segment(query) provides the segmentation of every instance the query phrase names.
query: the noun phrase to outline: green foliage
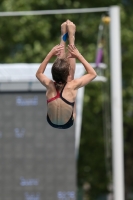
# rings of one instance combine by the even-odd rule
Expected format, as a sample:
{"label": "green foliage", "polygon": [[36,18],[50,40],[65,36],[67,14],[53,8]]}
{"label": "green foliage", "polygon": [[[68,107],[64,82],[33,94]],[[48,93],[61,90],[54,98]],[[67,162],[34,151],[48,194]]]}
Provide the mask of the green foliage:
{"label": "green foliage", "polygon": [[133,4],[129,1],[127,2],[131,4],[126,4],[126,6],[125,7],[121,7],[121,17],[122,25],[121,29],[122,37],[122,62],[123,82],[123,104],[124,124],[124,132],[125,158],[125,179],[126,191],[126,195],[132,192],[133,192],[132,186],[133,182],[133,175],[132,170],[133,162],[132,158],[133,154],[133,150],[132,146],[133,140],[133,94],[133,77],[132,68],[133,58],[132,54],[133,50],[133,26],[132,28],[133,20],[133,14],[132,12]]}
{"label": "green foliage", "polygon": [[[67,19],[72,20],[77,25],[76,38],[76,46],[89,62],[95,62],[96,47],[98,28],[101,18],[102,13],[91,13],[89,14],[76,14],[32,16],[10,17],[4,17],[0,18],[0,62],[3,63],[27,63],[40,63],[44,58],[50,49],[55,45],[59,43],[60,35],[60,24]],[[104,7],[114,5],[121,5],[121,21],[122,49],[122,61],[123,83],[124,132],[125,138],[125,158],[126,192],[132,192],[131,187],[133,183],[133,174],[131,170],[133,163],[132,157],[133,155],[132,145],[133,139],[133,125],[132,121],[133,115],[133,78],[132,68],[133,58],[132,54],[133,50],[133,15],[132,11],[133,7],[132,1],[128,0],[113,0],[107,1],[103,0],[99,1],[95,0],[91,1],[84,0],[80,1],[76,0],[56,0],[58,1],[50,0],[42,0],[38,1],[32,0],[27,1],[25,0],[1,0],[0,5],[0,11],[17,11],[62,9],[79,8],[100,7]],[[105,159],[104,136],[103,131],[104,127],[103,110],[103,103],[104,101],[102,89],[102,83],[93,83],[86,86],[85,92],[82,129],[80,149],[78,164],[78,185],[82,188],[83,182],[88,181],[91,185],[91,199],[93,200],[97,199],[100,195],[108,192],[107,188],[109,180],[106,171]]]}
{"label": "green foliage", "polygon": [[[87,86],[86,87],[85,92],[83,116],[82,134],[80,147],[79,160],[78,159],[79,165],[79,171],[78,175],[79,185],[83,185],[86,180],[91,186],[91,199],[94,199],[102,193],[105,194],[109,191],[107,191],[107,186],[108,180],[106,172],[105,159],[104,139],[103,126],[103,109],[102,111],[103,103],[103,97],[102,88],[104,83],[92,83]],[[97,90],[97,94],[96,96],[96,92]]]}

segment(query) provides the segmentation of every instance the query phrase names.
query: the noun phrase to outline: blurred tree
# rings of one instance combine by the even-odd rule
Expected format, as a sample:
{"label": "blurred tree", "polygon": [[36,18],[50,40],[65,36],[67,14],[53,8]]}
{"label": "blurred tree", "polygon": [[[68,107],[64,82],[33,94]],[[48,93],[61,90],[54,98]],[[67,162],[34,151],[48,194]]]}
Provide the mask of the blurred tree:
{"label": "blurred tree", "polygon": [[[59,43],[60,35],[60,24],[67,19],[72,20],[77,25],[76,40],[76,46],[89,62],[94,62],[95,60],[98,27],[101,19],[101,13],[92,13],[88,14],[76,14],[33,16],[9,17],[4,17],[0,18],[0,63],[14,63],[18,62],[29,63],[41,63],[49,50],[55,45]],[[77,0],[56,0],[58,1],[50,0],[42,0],[38,1],[32,0],[28,1],[24,0],[0,0],[0,11],[17,11],[63,9],[77,8],[104,7],[114,5],[121,5],[122,39],[122,49],[123,83],[124,130],[125,140],[125,176],[126,194],[133,192],[132,183],[133,185],[133,175],[132,171],[133,159],[133,147],[132,149],[133,136],[133,77],[132,68],[133,58],[132,54],[133,50],[133,12],[132,14],[133,5],[131,0],[113,0],[109,1],[103,0],[99,1],[95,0],[91,1],[83,0],[81,2]],[[104,114],[103,105],[104,101],[103,94],[103,83],[92,83],[85,87],[85,91],[83,117],[82,131],[80,149],[78,164],[78,184],[81,188],[86,181],[91,185],[90,198],[92,200],[96,200],[99,196],[108,192],[108,188],[109,178],[106,172],[105,150],[104,145],[104,136],[103,132],[104,126]],[[108,104],[109,102],[109,98],[107,98]]]}
{"label": "blurred tree", "polygon": [[121,12],[122,30],[122,60],[123,80],[123,98],[124,118],[124,132],[125,138],[124,142],[125,146],[125,175],[126,195],[126,199],[130,199],[129,197],[132,192],[133,194],[133,187],[132,189],[133,181],[133,170],[132,172],[133,161],[132,156],[133,158],[133,150],[132,146],[133,140],[133,77],[132,68],[133,58],[132,54],[133,48],[133,25],[132,27],[133,21],[133,15],[132,11],[133,7],[133,3],[130,2],[132,1],[127,1],[131,4],[127,4],[121,8]]}

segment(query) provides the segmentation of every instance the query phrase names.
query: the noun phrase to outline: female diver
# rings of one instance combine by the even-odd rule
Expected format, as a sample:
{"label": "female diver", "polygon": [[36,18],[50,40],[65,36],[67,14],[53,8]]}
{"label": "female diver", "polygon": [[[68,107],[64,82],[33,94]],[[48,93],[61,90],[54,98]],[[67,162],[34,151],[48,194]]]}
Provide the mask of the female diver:
{"label": "female diver", "polygon": [[[69,20],[68,20],[61,25],[61,40],[60,45],[56,45],[47,55],[42,63],[36,73],[36,76],[41,83],[45,86],[47,90],[46,94],[47,102],[47,120],[50,125],[55,128],[62,129],[66,129],[72,126],[74,122],[75,116],[76,118],[75,107],[75,101],[78,89],[86,85],[93,80],[96,76],[96,72],[80,53],[74,44],[75,40],[75,35],[76,27],[74,23]],[[78,59],[83,65],[87,73],[81,77],[77,79],[74,79],[75,67],[75,59]],[[54,81],[50,80],[44,73],[46,67],[50,60],[53,56],[57,56],[57,58],[54,63],[51,70],[52,76]],[[67,50],[68,48],[68,54],[66,58],[65,50],[65,46],[66,40],[67,39],[62,36],[66,36],[67,32],[68,33],[69,43]]]}

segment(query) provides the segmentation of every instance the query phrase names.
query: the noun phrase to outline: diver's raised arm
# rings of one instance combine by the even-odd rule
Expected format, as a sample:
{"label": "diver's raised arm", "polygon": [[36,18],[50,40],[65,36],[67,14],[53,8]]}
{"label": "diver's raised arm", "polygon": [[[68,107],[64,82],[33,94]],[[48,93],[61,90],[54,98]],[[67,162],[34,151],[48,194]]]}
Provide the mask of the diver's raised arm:
{"label": "diver's raised arm", "polygon": [[53,56],[57,56],[60,55],[61,51],[64,47],[63,45],[56,45],[56,46],[52,48],[52,49],[47,55],[41,64],[36,73],[36,76],[39,81],[44,85],[45,85],[47,88],[51,80],[45,75],[44,76],[44,72],[46,68],[46,67],[50,60]]}
{"label": "diver's raised arm", "polygon": [[68,57],[76,58],[82,63],[87,73],[88,74],[86,74],[79,78],[74,80],[75,85],[75,89],[77,89],[86,85],[94,79],[97,75],[95,71],[89,63],[80,53],[77,48],[73,45],[68,45],[68,50],[70,54],[70,56]]}

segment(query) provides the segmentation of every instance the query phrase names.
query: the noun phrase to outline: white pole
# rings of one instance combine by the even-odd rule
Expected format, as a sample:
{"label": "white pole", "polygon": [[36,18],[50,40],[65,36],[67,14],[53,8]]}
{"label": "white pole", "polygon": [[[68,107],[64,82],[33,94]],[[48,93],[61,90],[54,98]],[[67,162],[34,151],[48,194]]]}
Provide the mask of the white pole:
{"label": "white pole", "polygon": [[82,117],[83,105],[84,91],[84,87],[83,87],[79,89],[78,92],[76,102],[76,119],[75,134],[75,154],[77,160],[78,158],[79,153],[80,141],[81,130],[82,122]]}
{"label": "white pole", "polygon": [[121,45],[120,24],[120,8],[117,6],[112,6],[109,11],[111,20],[110,25],[110,52],[111,60],[110,58],[111,64],[111,112],[112,118],[111,116],[112,124],[112,146],[113,166],[113,184],[114,200],[124,200],[124,169],[123,148],[123,123],[122,102],[122,85],[121,64]]}

